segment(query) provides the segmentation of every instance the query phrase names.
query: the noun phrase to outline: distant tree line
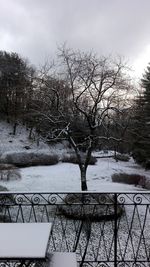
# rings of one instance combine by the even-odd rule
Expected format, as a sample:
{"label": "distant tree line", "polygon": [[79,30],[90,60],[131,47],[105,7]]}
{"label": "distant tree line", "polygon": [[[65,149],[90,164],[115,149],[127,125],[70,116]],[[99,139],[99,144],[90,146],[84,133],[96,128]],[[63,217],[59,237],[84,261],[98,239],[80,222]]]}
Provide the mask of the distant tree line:
{"label": "distant tree line", "polygon": [[34,83],[34,78],[35,70],[28,64],[26,60],[22,59],[17,53],[11,53],[0,51],[0,110],[1,118],[7,119],[7,122],[13,122],[14,126],[14,134],[15,134],[17,123],[20,121],[24,122],[28,113],[30,109],[30,101],[32,97],[33,93]]}

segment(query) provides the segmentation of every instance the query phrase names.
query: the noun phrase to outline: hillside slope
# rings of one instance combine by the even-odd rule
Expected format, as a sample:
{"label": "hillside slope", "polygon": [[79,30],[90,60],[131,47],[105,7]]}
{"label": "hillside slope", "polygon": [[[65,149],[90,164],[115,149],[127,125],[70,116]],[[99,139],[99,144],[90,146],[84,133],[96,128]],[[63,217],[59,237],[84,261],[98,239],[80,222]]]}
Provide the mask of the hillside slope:
{"label": "hillside slope", "polygon": [[20,125],[18,125],[16,133],[16,135],[13,135],[13,128],[11,124],[3,121],[0,121],[0,154],[2,154],[8,152],[14,152],[14,151],[18,152],[27,150],[26,147],[30,147],[29,149],[37,150],[42,149],[49,149],[48,145],[41,141],[39,144],[39,146],[37,146],[36,140],[36,136],[31,140],[29,140],[28,135],[29,137],[29,132],[24,126]]}
{"label": "hillside slope", "polygon": [[63,144],[58,144],[51,146],[50,146],[43,141],[41,139],[37,145],[37,139],[38,137],[36,133],[33,133],[32,138],[33,139],[29,139],[29,130],[28,130],[22,125],[18,125],[16,132],[16,135],[13,135],[13,129],[12,125],[6,122],[2,121],[0,121],[0,158],[4,158],[5,156],[6,155],[14,153],[18,153],[22,152],[29,153],[33,152],[34,153],[53,154],[58,155],[60,158],[62,154],[66,149]]}

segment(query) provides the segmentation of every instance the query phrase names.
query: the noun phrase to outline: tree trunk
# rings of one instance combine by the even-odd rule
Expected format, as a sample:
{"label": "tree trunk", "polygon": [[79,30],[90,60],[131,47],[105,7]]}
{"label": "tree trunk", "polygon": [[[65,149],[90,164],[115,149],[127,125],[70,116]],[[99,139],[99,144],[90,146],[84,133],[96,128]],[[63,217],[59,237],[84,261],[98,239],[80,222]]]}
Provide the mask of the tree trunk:
{"label": "tree trunk", "polygon": [[81,190],[83,191],[87,191],[88,190],[87,186],[86,175],[86,171],[83,167],[83,169],[80,169],[81,173]]}
{"label": "tree trunk", "polygon": [[86,160],[84,164],[83,165],[81,154],[79,149],[71,136],[71,134],[70,136],[67,132],[67,136],[70,144],[71,144],[75,151],[78,162],[78,165],[80,169],[81,181],[81,189],[82,191],[86,191],[88,190],[87,185],[86,176],[86,172],[88,164],[88,160],[87,159],[89,159],[90,156],[91,158],[91,151],[89,150],[90,153],[86,156],[88,157]]}
{"label": "tree trunk", "polygon": [[16,133],[16,131],[18,123],[16,122],[15,121],[13,128],[13,135],[17,134]]}
{"label": "tree trunk", "polygon": [[28,138],[29,138],[30,141],[32,138],[32,133],[33,127],[30,127],[29,134]]}

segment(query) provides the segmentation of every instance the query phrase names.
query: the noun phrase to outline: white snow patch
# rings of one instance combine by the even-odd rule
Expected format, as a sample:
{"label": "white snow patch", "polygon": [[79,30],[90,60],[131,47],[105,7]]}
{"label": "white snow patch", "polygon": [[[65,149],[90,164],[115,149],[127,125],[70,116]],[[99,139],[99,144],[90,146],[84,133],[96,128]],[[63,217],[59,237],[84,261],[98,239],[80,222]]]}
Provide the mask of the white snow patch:
{"label": "white snow patch", "polygon": [[[52,224],[50,223],[1,223],[0,228],[0,234],[2,242],[0,244],[0,257],[5,258],[44,258],[45,256],[49,238],[51,228]],[[41,234],[38,233],[43,233]]]}
{"label": "white snow patch", "polygon": [[[21,171],[22,179],[16,181],[2,182],[1,180],[1,185],[6,186],[9,190],[14,191],[50,191],[80,191],[80,173],[78,165],[69,163],[58,163],[60,164],[49,166],[40,166],[36,167],[22,168]],[[102,159],[98,159],[96,165],[92,165],[88,167],[87,176],[88,189],[91,191],[98,191],[107,192],[120,191],[137,190],[136,186],[117,183],[112,183],[111,176],[114,173],[124,172],[129,173],[135,173],[145,175],[150,177],[150,171],[145,171],[136,164],[131,160],[128,162],[116,162],[113,158],[108,159],[104,158]]]}

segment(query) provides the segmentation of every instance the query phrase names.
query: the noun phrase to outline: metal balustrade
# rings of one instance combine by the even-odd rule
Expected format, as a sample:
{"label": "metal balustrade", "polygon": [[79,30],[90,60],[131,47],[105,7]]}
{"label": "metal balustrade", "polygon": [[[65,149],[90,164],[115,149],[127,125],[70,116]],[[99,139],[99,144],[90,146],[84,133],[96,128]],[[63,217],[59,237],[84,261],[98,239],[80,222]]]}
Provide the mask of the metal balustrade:
{"label": "metal balustrade", "polygon": [[49,244],[49,251],[76,251],[79,266],[90,267],[110,267],[115,266],[119,267],[142,266],[150,267],[150,192],[146,191],[139,192],[102,193],[94,192],[52,192],[48,193],[38,192],[0,192],[0,220],[4,222],[53,222],[52,232]]}

